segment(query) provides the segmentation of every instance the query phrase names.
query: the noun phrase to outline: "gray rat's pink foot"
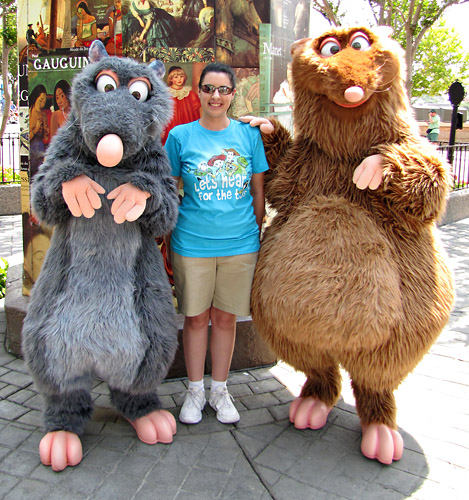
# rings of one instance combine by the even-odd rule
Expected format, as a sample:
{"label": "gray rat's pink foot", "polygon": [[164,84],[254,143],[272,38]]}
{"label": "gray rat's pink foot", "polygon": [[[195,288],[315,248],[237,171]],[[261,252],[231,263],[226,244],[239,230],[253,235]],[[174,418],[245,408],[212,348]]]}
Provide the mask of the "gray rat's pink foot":
{"label": "gray rat's pink foot", "polygon": [[173,440],[173,436],[176,432],[176,422],[174,416],[169,412],[165,410],[158,410],[130,422],[136,431],[139,439],[144,443],[153,445],[159,442],[167,444],[171,443]]}
{"label": "gray rat's pink foot", "polygon": [[44,465],[50,465],[55,472],[64,470],[68,466],[74,466],[81,462],[82,458],[82,446],[79,437],[74,433],[67,431],[53,431],[46,434],[42,439],[39,445],[40,458]]}

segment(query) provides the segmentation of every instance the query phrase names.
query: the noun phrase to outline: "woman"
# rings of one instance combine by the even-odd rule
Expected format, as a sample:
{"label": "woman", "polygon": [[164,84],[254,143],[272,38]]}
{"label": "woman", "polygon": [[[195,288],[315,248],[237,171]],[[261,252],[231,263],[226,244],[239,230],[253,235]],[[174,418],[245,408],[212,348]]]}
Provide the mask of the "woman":
{"label": "woman", "polygon": [[165,47],[178,46],[177,37],[177,28],[173,17],[163,9],[155,7],[150,0],[131,0],[129,9],[130,15],[125,16],[124,21],[126,24],[125,30],[130,34],[141,32],[137,39],[141,42],[145,39],[148,47]]}
{"label": "woman", "polygon": [[122,21],[121,0],[114,0],[114,7],[109,16],[109,26],[108,39],[106,45],[106,50],[109,55],[113,55],[122,56]]}
{"label": "woman", "polygon": [[198,119],[200,116],[200,101],[196,93],[188,86],[184,86],[187,80],[187,76],[184,70],[178,66],[172,66],[169,70],[167,79],[167,83],[174,102],[174,112],[172,120],[165,129],[162,140],[163,144],[166,142],[169,131],[177,125],[188,123]]}
{"label": "woman", "polygon": [[97,28],[96,19],[91,13],[86,2],[81,0],[77,6],[77,14],[78,18],[77,27],[77,41],[75,45],[77,47],[90,47],[91,43],[97,38]]}
{"label": "woman", "polygon": [[50,135],[49,118],[48,113],[45,109],[47,98],[47,92],[45,86],[40,84],[33,89],[29,96],[29,130],[30,152],[30,180],[37,171],[44,158],[46,147],[50,140]]}
{"label": "woman", "polygon": [[[199,84],[199,95],[202,113],[200,120],[176,127],[169,133],[166,147],[176,180],[183,181],[184,193],[179,212],[178,221],[171,238],[171,255],[178,306],[184,316],[183,339],[185,361],[189,380],[189,388],[179,416],[181,422],[191,424],[200,422],[206,401],[203,380],[208,337],[208,324],[212,323],[210,345],[212,364],[212,379],[209,403],[217,413],[217,419],[223,423],[235,423],[241,418],[226,387],[235,341],[237,315],[250,315],[250,290],[259,247],[259,237],[264,211],[263,174],[268,168],[259,130],[246,124],[229,119],[227,113],[235,94],[235,77],[232,69],[224,64],[214,63],[204,67]],[[237,167],[233,174],[232,166],[235,161]]]}
{"label": "woman", "polygon": [[60,127],[64,125],[67,120],[71,106],[69,101],[70,97],[70,86],[68,82],[64,80],[57,81],[54,91],[54,111],[51,116],[50,133],[50,137],[52,138]]}

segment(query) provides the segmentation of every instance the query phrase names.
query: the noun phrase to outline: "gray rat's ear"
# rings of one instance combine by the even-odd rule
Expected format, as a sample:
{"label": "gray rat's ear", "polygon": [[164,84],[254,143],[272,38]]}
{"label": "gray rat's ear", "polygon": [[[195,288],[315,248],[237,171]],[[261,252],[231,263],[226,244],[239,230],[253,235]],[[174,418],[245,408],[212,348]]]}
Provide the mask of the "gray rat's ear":
{"label": "gray rat's ear", "polygon": [[165,67],[162,61],[158,60],[154,60],[147,66],[152,69],[156,74],[158,78],[162,80],[164,78],[165,74]]}
{"label": "gray rat's ear", "polygon": [[96,39],[92,43],[89,49],[89,58],[91,63],[95,63],[105,57],[109,57],[104,45],[101,41]]}

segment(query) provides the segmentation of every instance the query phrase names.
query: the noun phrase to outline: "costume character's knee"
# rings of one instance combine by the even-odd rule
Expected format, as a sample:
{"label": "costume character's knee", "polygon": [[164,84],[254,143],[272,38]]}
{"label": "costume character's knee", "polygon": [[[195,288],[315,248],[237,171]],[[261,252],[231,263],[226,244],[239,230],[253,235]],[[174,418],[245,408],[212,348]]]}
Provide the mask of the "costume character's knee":
{"label": "costume character's knee", "polygon": [[321,369],[311,369],[306,373],[308,378],[302,388],[300,397],[312,397],[317,398],[323,402],[329,407],[335,406],[339,398],[341,389],[341,377],[338,365],[332,365]]}
{"label": "costume character's knee", "polygon": [[121,412],[124,417],[132,421],[148,414],[153,411],[161,409],[162,405],[156,392],[141,394],[132,394],[116,389],[110,387],[110,398],[112,403],[119,412]]}
{"label": "costume character's knee", "polygon": [[396,420],[396,414],[397,412],[395,398],[392,389],[373,390],[360,385],[352,380],[353,391],[355,396],[357,412],[363,425],[367,425],[371,423],[376,423],[383,424],[393,429],[397,429]]}
{"label": "costume character's knee", "polygon": [[48,432],[61,430],[68,431],[78,434],[82,434],[84,425],[91,416],[93,407],[91,397],[88,391],[82,390],[71,392],[48,395],[44,395],[45,402],[44,421],[45,427]]}

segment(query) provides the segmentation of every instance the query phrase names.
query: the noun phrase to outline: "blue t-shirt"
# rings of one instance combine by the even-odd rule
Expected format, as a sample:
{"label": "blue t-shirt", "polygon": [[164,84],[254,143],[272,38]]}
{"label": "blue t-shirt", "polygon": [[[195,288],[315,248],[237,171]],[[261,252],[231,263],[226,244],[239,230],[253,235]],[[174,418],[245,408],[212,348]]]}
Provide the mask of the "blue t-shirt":
{"label": "blue t-shirt", "polygon": [[269,170],[259,129],[238,121],[230,120],[230,125],[222,131],[212,131],[204,128],[196,121],[172,128],[165,145],[172,167],[172,175],[183,179],[184,196],[180,206],[177,224],[172,234],[171,246],[175,252],[185,257],[213,257],[237,255],[259,251],[259,231],[253,209],[250,185],[252,174]]}

